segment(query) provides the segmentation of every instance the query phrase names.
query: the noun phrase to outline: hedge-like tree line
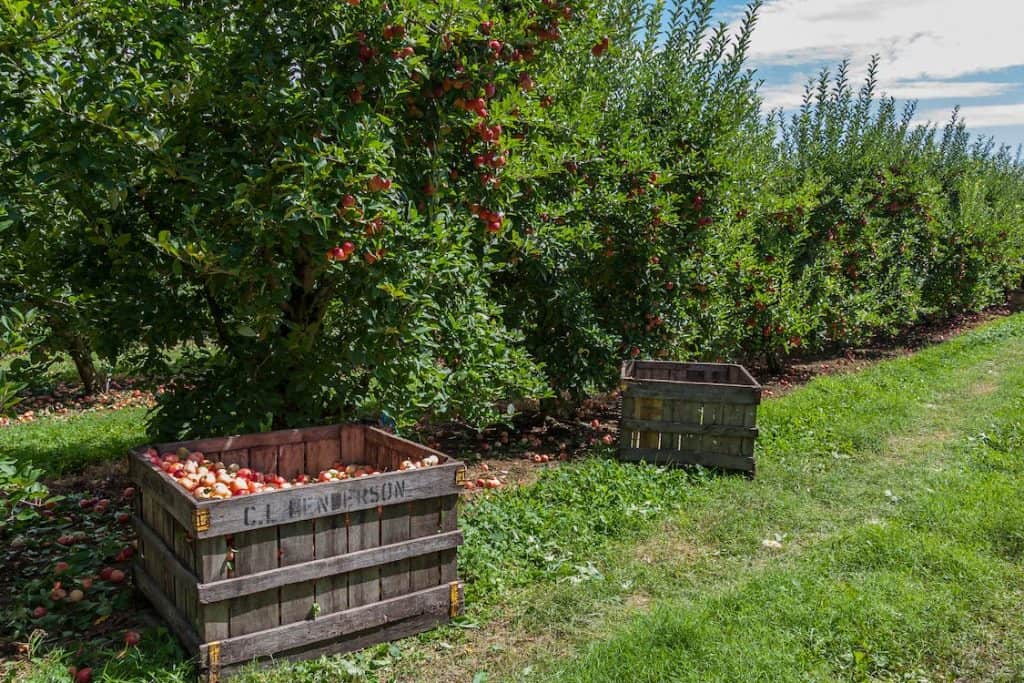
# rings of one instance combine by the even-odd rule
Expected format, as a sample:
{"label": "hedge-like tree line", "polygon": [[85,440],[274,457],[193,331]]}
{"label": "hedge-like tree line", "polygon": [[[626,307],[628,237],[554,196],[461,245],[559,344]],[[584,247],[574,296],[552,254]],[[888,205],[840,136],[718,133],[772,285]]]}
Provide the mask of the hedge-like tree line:
{"label": "hedge-like tree line", "polygon": [[0,19],[0,307],[32,312],[35,352],[15,365],[23,374],[58,351],[70,355],[88,389],[95,379],[94,359],[133,355],[152,373],[175,348],[177,380],[152,417],[154,432],[177,436],[300,426],[384,410],[404,420],[441,415],[486,422],[500,399],[546,395],[570,400],[613,385],[621,359],[638,356],[780,360],[790,353],[847,345],[933,317],[990,306],[1024,278],[1024,168],[1011,151],[971,137],[955,114],[944,128],[914,126],[912,106],[902,109],[878,92],[875,63],[863,85],[849,83],[846,64],[809,85],[803,106],[791,117],[763,110],[745,55],[756,25],[756,3],[733,28],[712,22],[713,0],[646,3],[641,0],[549,0],[390,2],[371,0],[269,2],[50,0],[3,5]]}

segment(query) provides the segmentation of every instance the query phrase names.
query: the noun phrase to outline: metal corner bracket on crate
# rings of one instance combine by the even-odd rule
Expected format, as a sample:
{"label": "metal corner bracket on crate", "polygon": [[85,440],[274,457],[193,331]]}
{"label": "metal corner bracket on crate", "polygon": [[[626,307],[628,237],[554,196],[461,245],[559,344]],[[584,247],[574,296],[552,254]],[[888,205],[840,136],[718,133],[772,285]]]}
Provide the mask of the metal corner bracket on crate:
{"label": "metal corner bracket on crate", "polygon": [[456,470],[455,475],[455,481],[456,485],[461,485],[465,483],[467,473],[466,468],[461,468]]}
{"label": "metal corner bracket on crate", "polygon": [[208,509],[201,508],[193,510],[193,527],[195,532],[202,532],[210,530],[210,513]]}
{"label": "metal corner bracket on crate", "polygon": [[208,683],[219,683],[220,677],[220,642],[216,641],[208,644],[207,648],[208,666],[208,671],[206,679]]}

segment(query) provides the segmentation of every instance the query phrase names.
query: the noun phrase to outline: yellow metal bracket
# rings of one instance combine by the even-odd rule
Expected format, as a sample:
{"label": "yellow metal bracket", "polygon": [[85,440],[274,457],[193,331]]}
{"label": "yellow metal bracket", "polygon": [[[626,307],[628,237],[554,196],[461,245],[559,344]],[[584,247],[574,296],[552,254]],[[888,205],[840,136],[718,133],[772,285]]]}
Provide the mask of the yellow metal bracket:
{"label": "yellow metal bracket", "polygon": [[455,484],[460,485],[464,484],[466,480],[466,468],[458,468],[455,473]]}
{"label": "yellow metal bracket", "polygon": [[219,641],[209,643],[207,652],[208,654],[208,668],[207,683],[219,683],[220,677],[220,661],[221,645]]}
{"label": "yellow metal bracket", "polygon": [[454,581],[450,583],[450,616],[453,618],[459,615],[460,611],[459,590],[459,581]]}
{"label": "yellow metal bracket", "polygon": [[193,524],[195,532],[202,532],[210,529],[210,513],[208,509],[204,508],[200,508],[193,511]]}

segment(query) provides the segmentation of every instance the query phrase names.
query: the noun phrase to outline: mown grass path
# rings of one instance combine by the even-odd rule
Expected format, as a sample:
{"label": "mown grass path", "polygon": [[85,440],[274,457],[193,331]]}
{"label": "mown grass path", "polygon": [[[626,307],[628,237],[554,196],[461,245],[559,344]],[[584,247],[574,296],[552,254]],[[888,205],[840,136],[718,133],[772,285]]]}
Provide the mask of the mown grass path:
{"label": "mown grass path", "polygon": [[396,673],[404,680],[470,680],[481,671],[491,680],[583,681],[1024,680],[1024,317],[1016,315],[910,357],[884,363],[857,375],[820,379],[782,399],[764,403],[760,414],[759,475],[754,483],[728,476],[685,488],[686,501],[649,533],[632,535],[599,550],[590,574],[520,589],[501,601],[492,622],[459,638],[450,638],[430,655],[406,658]]}

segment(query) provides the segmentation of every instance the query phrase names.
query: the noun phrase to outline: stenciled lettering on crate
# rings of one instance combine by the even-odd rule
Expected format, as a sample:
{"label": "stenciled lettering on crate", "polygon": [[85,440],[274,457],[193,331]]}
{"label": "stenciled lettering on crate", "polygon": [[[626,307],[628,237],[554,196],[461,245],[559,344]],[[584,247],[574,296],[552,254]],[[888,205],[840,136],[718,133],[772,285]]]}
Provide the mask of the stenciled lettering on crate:
{"label": "stenciled lettering on crate", "polygon": [[389,472],[342,481],[315,484],[214,501],[196,500],[164,473],[153,469],[140,448],[129,455],[130,473],[139,490],[133,521],[140,543],[134,569],[137,587],[151,602],[189,652],[197,656],[204,680],[214,681],[254,659],[301,659],[351,650],[413,634],[445,622],[462,612],[463,589],[457,575],[456,552],[463,539],[457,525],[457,500],[466,471],[463,464],[428,448],[365,425],[339,425],[158,445],[158,451],[200,450],[210,459],[289,477],[342,464],[371,464],[381,469],[397,469],[402,460],[436,455],[440,463],[421,469]]}
{"label": "stenciled lettering on crate", "polygon": [[641,461],[671,465],[696,465],[741,471],[752,477],[755,471],[754,446],[757,435],[756,415],[762,389],[745,368],[735,364],[658,361],[628,361],[623,364],[621,376],[622,387],[619,458],[625,461]]}

